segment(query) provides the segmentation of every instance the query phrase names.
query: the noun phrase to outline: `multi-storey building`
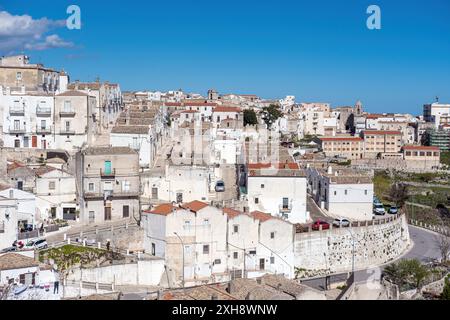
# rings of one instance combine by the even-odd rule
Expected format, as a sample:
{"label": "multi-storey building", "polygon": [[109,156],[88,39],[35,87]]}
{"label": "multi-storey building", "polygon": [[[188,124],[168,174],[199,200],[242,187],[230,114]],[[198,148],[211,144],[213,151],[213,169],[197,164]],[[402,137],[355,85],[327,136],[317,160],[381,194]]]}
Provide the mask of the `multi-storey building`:
{"label": "multi-storey building", "polygon": [[55,96],[54,137],[55,140],[54,145],[55,148],[71,151],[78,149],[87,144],[92,142],[98,132],[98,120],[95,114],[96,98],[83,92],[70,90]]}
{"label": "multi-storey building", "polygon": [[364,150],[365,158],[376,158],[383,157],[390,154],[398,154],[402,146],[402,133],[399,131],[391,131],[371,130],[363,131],[361,135],[364,140]]}
{"label": "multi-storey building", "polygon": [[440,129],[437,130],[433,129],[428,129],[424,135],[423,141],[425,145],[439,147],[439,148],[442,152],[449,151],[450,149],[450,130],[446,130]]}
{"label": "multi-storey building", "polygon": [[247,183],[249,211],[257,211],[269,213],[276,217],[280,217],[292,223],[305,223],[309,220],[306,209],[306,177],[304,172],[300,170],[296,163],[285,163],[273,165],[257,163],[248,165],[248,179]]}
{"label": "multi-storey building", "polygon": [[342,157],[353,160],[362,159],[364,155],[364,141],[361,137],[347,136],[338,136],[334,137],[322,137],[318,139],[320,146],[327,157]]}
{"label": "multi-storey building", "polygon": [[[0,85],[7,87],[12,91],[10,92],[19,91],[36,92],[41,94],[48,93],[55,93],[64,91],[68,79],[65,73],[61,72],[45,67],[41,64],[30,64],[28,55],[17,55],[0,58]],[[61,80],[60,76],[64,76]]]}
{"label": "multi-storey building", "polygon": [[85,224],[96,223],[107,221],[125,219],[138,219],[139,215],[140,178],[139,175],[139,156],[137,152],[127,147],[110,147],[90,147],[82,151],[77,154],[77,166],[79,173],[77,177],[77,181],[79,193],[78,197],[80,202],[80,216],[81,222]]}
{"label": "multi-storey building", "polygon": [[436,129],[445,124],[450,124],[450,104],[442,104],[437,102],[435,103],[429,104],[425,104],[424,106],[423,113],[424,119],[426,122],[430,122],[434,123]]}

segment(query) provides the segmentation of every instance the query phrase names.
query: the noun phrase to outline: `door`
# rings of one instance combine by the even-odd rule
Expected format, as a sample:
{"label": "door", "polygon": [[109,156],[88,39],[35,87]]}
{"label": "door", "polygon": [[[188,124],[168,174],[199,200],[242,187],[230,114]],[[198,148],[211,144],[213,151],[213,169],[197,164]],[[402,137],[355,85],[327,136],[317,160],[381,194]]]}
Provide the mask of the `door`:
{"label": "door", "polygon": [[111,219],[111,207],[105,207],[104,216],[105,217],[104,220],[106,221],[110,221]]}
{"label": "door", "polygon": [[260,270],[265,270],[265,259],[260,259]]}
{"label": "door", "polygon": [[111,161],[105,161],[104,164],[104,174],[109,175],[112,173],[112,168]]}
{"label": "door", "polygon": [[128,218],[129,216],[129,207],[128,205],[124,205],[123,208],[123,218]]}
{"label": "door", "polygon": [[41,140],[42,149],[45,149],[43,150],[47,149],[47,145],[46,140]]}
{"label": "door", "polygon": [[22,190],[23,190],[23,181],[18,181],[17,185],[17,189]]}
{"label": "door", "polygon": [[14,142],[15,149],[16,148],[20,148],[20,140],[18,139],[17,138]]}
{"label": "door", "polygon": [[24,144],[24,148],[29,148],[29,137],[24,137],[24,141],[23,139]]}
{"label": "door", "polygon": [[37,148],[37,136],[32,136],[32,148]]}

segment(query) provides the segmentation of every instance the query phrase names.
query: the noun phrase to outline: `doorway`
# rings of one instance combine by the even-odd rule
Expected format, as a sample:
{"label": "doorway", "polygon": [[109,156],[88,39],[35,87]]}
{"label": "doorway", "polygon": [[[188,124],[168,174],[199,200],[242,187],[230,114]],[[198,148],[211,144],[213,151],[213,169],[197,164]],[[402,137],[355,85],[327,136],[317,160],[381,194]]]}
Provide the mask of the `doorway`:
{"label": "doorway", "polygon": [[260,263],[259,264],[260,270],[265,270],[265,259],[260,259]]}

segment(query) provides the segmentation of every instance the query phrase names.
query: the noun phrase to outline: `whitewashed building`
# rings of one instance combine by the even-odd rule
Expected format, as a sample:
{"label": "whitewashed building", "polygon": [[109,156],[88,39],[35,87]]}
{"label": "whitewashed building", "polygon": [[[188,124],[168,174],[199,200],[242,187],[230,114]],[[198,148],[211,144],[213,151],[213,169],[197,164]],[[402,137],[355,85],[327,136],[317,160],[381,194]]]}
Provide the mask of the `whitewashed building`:
{"label": "whitewashed building", "polygon": [[18,239],[18,223],[17,204],[15,200],[0,195],[0,250],[7,248],[12,246],[13,242]]}
{"label": "whitewashed building", "polygon": [[250,211],[258,211],[270,213],[274,216],[283,218],[292,223],[306,223],[309,219],[306,208],[307,186],[306,176],[304,172],[299,170],[299,166],[295,163],[277,164],[273,166],[269,164],[257,164],[248,164],[248,180],[247,184],[248,194],[248,205]]}
{"label": "whitewashed building", "polygon": [[36,214],[37,213],[36,204],[36,197],[34,194],[17,189],[6,186],[0,186],[0,196],[11,199],[15,199],[17,206],[17,218],[18,224],[23,224],[21,225],[30,224],[36,226],[39,221]]}

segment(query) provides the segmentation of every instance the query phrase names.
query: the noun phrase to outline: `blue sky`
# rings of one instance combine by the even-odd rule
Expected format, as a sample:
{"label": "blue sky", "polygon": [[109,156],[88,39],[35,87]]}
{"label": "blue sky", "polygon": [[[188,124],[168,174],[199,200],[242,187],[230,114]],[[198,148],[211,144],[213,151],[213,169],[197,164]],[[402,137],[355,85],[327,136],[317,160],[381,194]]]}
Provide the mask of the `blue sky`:
{"label": "blue sky", "polygon": [[[253,93],[266,98],[278,98],[290,94],[295,95],[298,101],[317,101],[330,102],[333,106],[354,104],[359,98],[370,112],[406,112],[420,114],[424,103],[432,102],[437,94],[444,103],[450,101],[450,0],[409,1],[403,0],[256,1],[236,0],[220,1],[187,0],[181,1],[126,1],[80,0],[74,1],[57,0],[0,0],[0,11],[5,11],[13,17],[27,15],[35,20],[45,17],[52,21],[66,20],[68,4],[80,5],[82,16],[82,30],[68,30],[59,23],[47,23],[40,33],[40,41],[33,38],[25,51],[34,60],[56,68],[63,68],[69,72],[72,80],[94,80],[98,75],[102,79],[121,83],[122,90],[165,90],[181,88],[186,91],[206,94],[208,88],[215,88],[221,93]],[[370,30],[366,28],[366,8],[372,4],[380,5],[382,15],[382,30]],[[23,50],[24,42],[17,48],[0,48],[0,54]],[[11,41],[15,35],[2,33],[2,23],[0,19],[0,41],[9,36]],[[46,35],[57,35],[55,41],[44,41]]]}

